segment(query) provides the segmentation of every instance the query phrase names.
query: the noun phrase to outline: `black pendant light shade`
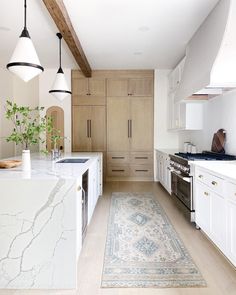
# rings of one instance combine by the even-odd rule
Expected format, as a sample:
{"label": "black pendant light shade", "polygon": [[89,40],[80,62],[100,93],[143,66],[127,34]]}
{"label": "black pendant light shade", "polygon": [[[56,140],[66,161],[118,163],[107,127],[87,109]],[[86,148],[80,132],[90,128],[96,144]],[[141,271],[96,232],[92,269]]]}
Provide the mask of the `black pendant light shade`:
{"label": "black pendant light shade", "polygon": [[26,0],[24,0],[24,28],[21,34],[15,49],[9,63],[7,64],[7,68],[23,80],[27,82],[36,76],[40,74],[44,70],[40,63],[39,59],[34,46],[27,29],[27,5]]}
{"label": "black pendant light shade", "polygon": [[61,45],[62,35],[59,33],[56,34],[59,39],[59,68],[57,72],[56,77],[53,84],[52,89],[49,91],[53,96],[62,101],[64,98],[70,94],[71,94],[71,90],[70,92],[65,76],[65,75],[61,66]]}

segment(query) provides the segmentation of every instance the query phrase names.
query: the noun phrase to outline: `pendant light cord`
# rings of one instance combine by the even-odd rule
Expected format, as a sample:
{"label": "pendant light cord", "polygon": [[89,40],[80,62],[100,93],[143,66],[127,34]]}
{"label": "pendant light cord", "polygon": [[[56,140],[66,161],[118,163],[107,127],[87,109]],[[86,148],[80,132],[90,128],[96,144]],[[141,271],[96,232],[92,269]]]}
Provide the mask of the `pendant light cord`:
{"label": "pendant light cord", "polygon": [[24,0],[24,29],[27,29],[27,5],[26,0]]}
{"label": "pendant light cord", "polygon": [[58,73],[63,73],[63,71],[61,65],[61,43],[62,37],[61,33],[58,33],[56,34],[59,39],[59,68]]}
{"label": "pendant light cord", "polygon": [[28,33],[27,26],[27,0],[24,0],[24,28],[20,36],[21,37],[25,37],[30,38],[29,31]]}

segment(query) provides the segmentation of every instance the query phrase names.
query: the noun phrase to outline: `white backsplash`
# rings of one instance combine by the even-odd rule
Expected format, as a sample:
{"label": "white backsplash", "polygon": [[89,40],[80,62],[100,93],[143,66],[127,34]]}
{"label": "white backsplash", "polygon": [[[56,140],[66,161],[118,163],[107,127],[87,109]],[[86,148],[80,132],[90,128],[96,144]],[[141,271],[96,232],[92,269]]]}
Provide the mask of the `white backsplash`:
{"label": "white backsplash", "polygon": [[204,103],[204,115],[203,130],[197,131],[183,131],[179,133],[179,146],[182,150],[184,141],[190,141],[196,145],[199,151],[206,150],[210,150],[212,141],[213,135],[218,129],[223,128],[226,130],[226,143],[225,147],[226,153],[231,154],[236,154],[236,91],[232,91],[223,95],[210,100]]}

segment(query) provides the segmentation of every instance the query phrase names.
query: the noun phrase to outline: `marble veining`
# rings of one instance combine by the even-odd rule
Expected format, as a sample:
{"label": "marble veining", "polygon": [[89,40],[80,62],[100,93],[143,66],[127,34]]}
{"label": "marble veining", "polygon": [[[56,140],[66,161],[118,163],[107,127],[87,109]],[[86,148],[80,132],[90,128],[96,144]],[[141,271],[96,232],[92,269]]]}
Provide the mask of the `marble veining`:
{"label": "marble veining", "polygon": [[[75,180],[69,180],[60,178],[52,184],[51,182],[41,183],[47,187],[48,194],[44,195],[45,187],[42,190],[43,195],[40,196],[40,185],[36,182],[31,184],[32,190],[29,189],[19,195],[14,187],[10,188],[10,194],[5,194],[0,196],[1,204],[5,205],[13,200],[12,196],[15,189],[15,198],[19,198],[24,205],[23,206],[18,202],[15,204],[0,207],[0,242],[1,246],[0,253],[0,288],[61,288],[70,288],[75,287],[76,282],[73,282],[73,276],[67,280],[64,276],[65,286],[61,281],[62,275],[58,269],[57,264],[61,262],[57,258],[62,254],[62,259],[65,254],[60,253],[62,251],[74,244],[74,249],[76,244],[75,201]],[[67,251],[69,265],[68,270],[70,275],[76,267],[76,248],[73,252]],[[38,197],[41,199],[36,201],[41,206],[27,206],[27,202],[30,203]],[[66,274],[67,265],[62,262],[61,266]],[[35,196],[30,196],[29,191],[35,191]],[[3,208],[11,207],[10,213]],[[28,210],[20,210],[20,207],[24,208],[28,207]],[[28,196],[33,199],[27,200]],[[62,244],[66,247],[63,250]],[[19,187],[23,186],[18,183]]]}

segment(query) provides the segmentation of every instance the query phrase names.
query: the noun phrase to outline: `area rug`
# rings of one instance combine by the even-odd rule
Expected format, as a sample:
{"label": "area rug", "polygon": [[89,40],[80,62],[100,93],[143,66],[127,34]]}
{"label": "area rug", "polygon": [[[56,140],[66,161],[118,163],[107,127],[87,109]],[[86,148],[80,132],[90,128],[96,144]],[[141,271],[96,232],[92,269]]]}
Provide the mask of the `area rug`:
{"label": "area rug", "polygon": [[178,235],[162,208],[151,193],[119,193],[112,193],[110,213],[105,253],[101,287],[108,288],[123,288],[127,287],[134,288],[149,288],[198,287],[205,287],[206,283]]}

